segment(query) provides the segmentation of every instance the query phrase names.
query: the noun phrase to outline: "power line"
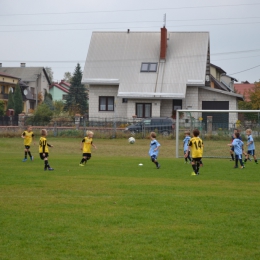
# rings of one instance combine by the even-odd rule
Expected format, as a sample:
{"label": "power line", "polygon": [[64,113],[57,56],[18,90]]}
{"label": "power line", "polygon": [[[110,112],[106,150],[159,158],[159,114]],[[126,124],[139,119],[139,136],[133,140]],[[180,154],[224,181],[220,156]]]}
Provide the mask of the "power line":
{"label": "power line", "polygon": [[258,65],[256,66],[251,68],[241,71],[234,73],[229,74],[231,73],[227,74],[229,75],[233,75],[243,72],[251,70],[255,68],[260,67],[260,65]]}
{"label": "power line", "polygon": [[191,9],[209,8],[228,7],[248,6],[260,5],[260,3],[248,3],[246,4],[235,4],[217,5],[213,5],[207,6],[209,5],[201,6],[195,6],[177,7],[173,7],[169,8],[169,7],[160,8],[140,9],[126,9],[116,10],[112,10],[104,11],[106,10],[96,11],[89,11],[75,12],[77,11],[71,12],[61,12],[39,13],[15,14],[0,14],[0,16],[21,16],[44,15],[58,15],[77,14],[103,13],[122,12],[137,12],[146,11],[165,10],[172,10]]}
{"label": "power line", "polygon": [[[82,63],[86,61],[87,60],[58,60],[54,61],[48,60],[0,60],[0,62],[19,62],[36,63]],[[234,54],[245,53],[257,52],[260,51],[260,49],[253,49],[249,50],[245,50],[229,52],[213,53],[209,54],[212,56],[218,56]],[[133,58],[134,59],[127,59],[127,61],[132,60],[137,60]],[[193,55],[196,56],[201,56],[199,55]],[[176,57],[174,58],[178,58],[180,57]],[[114,60],[112,61],[116,61],[118,60]],[[99,62],[100,60],[96,61]],[[144,56],[143,59],[145,59]],[[183,55],[182,57],[184,57]]]}
{"label": "power line", "polygon": [[[15,31],[17,30],[7,31],[0,31],[2,33],[7,32],[5,33],[20,32],[38,32],[57,31],[86,31],[105,30],[121,30],[126,28],[124,27],[125,28],[120,27],[122,28],[117,27],[119,28],[93,28],[75,29],[46,29],[38,30],[40,29],[25,30],[21,30]],[[201,24],[193,25],[195,24],[189,25],[170,26],[168,26],[168,28],[185,27],[190,27],[207,26],[221,26],[226,25],[224,26],[231,25],[236,25],[240,24],[242,25],[255,24],[259,24],[260,22],[249,22],[247,23],[231,23],[213,24]],[[140,29],[145,28],[158,28],[158,26],[154,26],[133,27],[130,28],[136,28]]]}
{"label": "power line", "polygon": [[[158,23],[162,21],[130,21],[126,22],[120,21],[118,22],[98,22],[80,23],[68,23],[44,24],[16,24],[6,25],[0,24],[0,27],[7,27],[5,26],[12,27],[31,26],[58,26],[75,25],[100,24],[120,24],[139,23],[137,24],[144,23]],[[200,19],[179,19],[167,20],[167,22],[176,22],[195,21],[204,21],[223,20],[231,20],[250,19],[259,19],[260,17],[260,16],[258,17],[248,17],[230,18],[231,17],[225,18],[218,18]]]}

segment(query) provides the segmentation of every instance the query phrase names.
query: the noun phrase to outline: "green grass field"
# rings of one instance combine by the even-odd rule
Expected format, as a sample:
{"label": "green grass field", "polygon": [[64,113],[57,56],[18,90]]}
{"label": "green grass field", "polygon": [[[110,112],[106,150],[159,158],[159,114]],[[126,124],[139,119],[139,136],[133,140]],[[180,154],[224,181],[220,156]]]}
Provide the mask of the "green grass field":
{"label": "green grass field", "polygon": [[[260,259],[260,234],[259,230],[260,202],[260,165],[248,161],[245,169],[233,169],[233,163],[226,159],[203,159],[204,165],[200,172],[200,176],[191,176],[192,168],[181,159],[175,159],[175,142],[171,140],[159,140],[162,146],[159,157],[161,169],[157,170],[148,157],[149,140],[137,140],[134,145],[127,144],[127,140],[94,140],[98,150],[93,149],[92,158],[85,167],[78,167],[81,157],[80,144],[82,139],[51,138],[47,140],[55,146],[50,151],[49,163],[55,169],[52,173],[43,171],[43,162],[39,158],[37,145],[30,147],[36,160],[23,163],[23,140],[19,138],[0,138],[0,224],[0,260],[18,259],[30,259],[44,260],[55,259],[171,259]],[[223,151],[227,152],[226,145]],[[137,165],[143,162],[143,166]],[[209,147],[209,143],[204,144]]]}

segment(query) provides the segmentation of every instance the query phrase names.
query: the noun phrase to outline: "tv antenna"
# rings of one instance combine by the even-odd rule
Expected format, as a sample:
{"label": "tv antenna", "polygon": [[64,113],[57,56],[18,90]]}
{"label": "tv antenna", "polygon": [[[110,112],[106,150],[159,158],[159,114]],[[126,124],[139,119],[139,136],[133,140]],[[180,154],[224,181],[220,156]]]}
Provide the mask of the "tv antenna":
{"label": "tv antenna", "polygon": [[164,22],[163,26],[166,27],[166,12],[163,17],[163,24]]}

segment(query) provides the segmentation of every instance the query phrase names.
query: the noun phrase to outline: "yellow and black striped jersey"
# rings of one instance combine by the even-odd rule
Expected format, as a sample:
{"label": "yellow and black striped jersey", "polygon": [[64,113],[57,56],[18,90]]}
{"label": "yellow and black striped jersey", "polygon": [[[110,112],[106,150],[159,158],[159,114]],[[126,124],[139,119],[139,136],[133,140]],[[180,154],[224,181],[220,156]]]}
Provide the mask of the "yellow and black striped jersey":
{"label": "yellow and black striped jersey", "polygon": [[83,153],[91,153],[92,139],[93,138],[86,137],[82,140],[83,146]]}
{"label": "yellow and black striped jersey", "polygon": [[191,149],[191,157],[194,158],[201,158],[203,155],[203,143],[202,139],[201,139],[198,137],[194,137],[190,139],[189,146]]}
{"label": "yellow and black striped jersey", "polygon": [[48,146],[52,146],[51,145],[47,143],[47,141],[46,137],[41,137],[39,141],[39,153],[49,153],[49,151]]}
{"label": "yellow and black striped jersey", "polygon": [[22,135],[24,138],[24,145],[30,146],[30,145],[32,141],[33,136],[34,138],[34,133],[31,131],[32,132],[24,131],[22,134]]}

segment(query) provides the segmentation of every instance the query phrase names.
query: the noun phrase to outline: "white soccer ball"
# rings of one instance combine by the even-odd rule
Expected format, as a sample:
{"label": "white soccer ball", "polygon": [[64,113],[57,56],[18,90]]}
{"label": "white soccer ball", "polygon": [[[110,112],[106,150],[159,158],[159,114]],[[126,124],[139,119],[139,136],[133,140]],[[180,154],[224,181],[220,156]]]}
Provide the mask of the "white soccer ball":
{"label": "white soccer ball", "polygon": [[134,137],[130,137],[128,140],[128,141],[130,144],[134,144],[135,142],[135,138]]}

